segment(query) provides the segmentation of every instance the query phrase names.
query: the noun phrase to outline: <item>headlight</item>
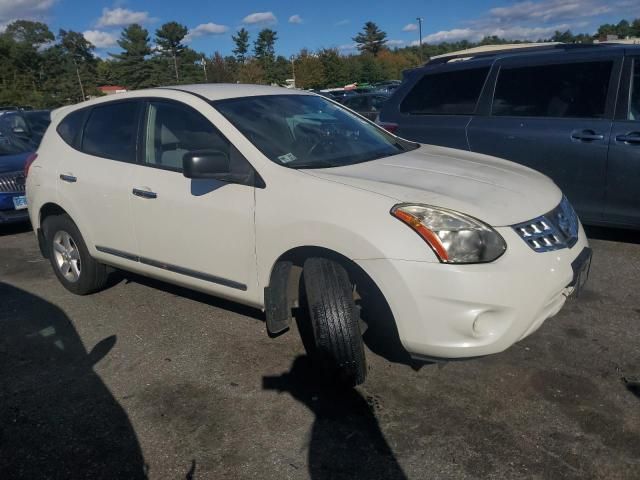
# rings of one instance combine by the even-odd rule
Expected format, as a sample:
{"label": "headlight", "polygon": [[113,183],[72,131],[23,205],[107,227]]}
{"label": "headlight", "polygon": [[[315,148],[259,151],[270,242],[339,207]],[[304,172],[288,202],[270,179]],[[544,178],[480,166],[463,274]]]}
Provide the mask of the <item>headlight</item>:
{"label": "headlight", "polygon": [[506,243],[499,233],[486,224],[474,218],[459,212],[425,205],[401,204],[392,208],[391,214],[409,226],[425,240],[443,263],[481,263],[494,261],[502,255],[506,249]]}

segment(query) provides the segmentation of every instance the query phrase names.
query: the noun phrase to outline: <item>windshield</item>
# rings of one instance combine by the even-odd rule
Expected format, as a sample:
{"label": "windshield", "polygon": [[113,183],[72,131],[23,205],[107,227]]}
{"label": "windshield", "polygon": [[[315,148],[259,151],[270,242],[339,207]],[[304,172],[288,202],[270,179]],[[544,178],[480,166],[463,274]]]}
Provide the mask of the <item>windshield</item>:
{"label": "windshield", "polygon": [[275,163],[292,168],[324,168],[349,165],[398,154],[411,149],[411,145],[405,143],[323,97],[307,95],[287,95],[258,96],[216,101],[212,104],[266,156]]}
{"label": "windshield", "polygon": [[40,112],[8,112],[0,115],[0,155],[11,155],[35,151],[37,149],[40,142],[50,121],[50,112],[46,111]]}

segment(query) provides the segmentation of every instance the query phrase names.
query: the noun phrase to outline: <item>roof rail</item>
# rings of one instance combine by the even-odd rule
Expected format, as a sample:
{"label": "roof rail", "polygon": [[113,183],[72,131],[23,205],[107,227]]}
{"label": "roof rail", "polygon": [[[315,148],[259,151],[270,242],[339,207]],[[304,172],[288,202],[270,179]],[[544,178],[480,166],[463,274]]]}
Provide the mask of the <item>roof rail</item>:
{"label": "roof rail", "polygon": [[594,47],[599,45],[604,46],[603,44],[588,44],[552,42],[541,42],[537,43],[527,43],[484,45],[464,50],[457,51],[432,57],[427,63],[429,65],[445,63],[452,61],[458,61],[481,57],[489,57],[507,53],[515,53],[523,51],[529,52],[532,51],[542,51],[560,49],[569,49],[590,47]]}

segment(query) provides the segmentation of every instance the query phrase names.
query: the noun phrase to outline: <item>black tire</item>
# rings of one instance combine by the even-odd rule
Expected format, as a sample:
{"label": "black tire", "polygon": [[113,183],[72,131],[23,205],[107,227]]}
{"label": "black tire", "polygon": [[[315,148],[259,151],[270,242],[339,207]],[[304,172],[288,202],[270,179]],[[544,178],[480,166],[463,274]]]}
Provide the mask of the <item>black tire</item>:
{"label": "black tire", "polygon": [[313,360],[327,380],[343,385],[354,386],[364,382],[366,375],[366,363],[362,337],[359,326],[359,318],[353,296],[352,284],[346,271],[339,263],[323,258],[309,258],[304,262],[303,271],[304,290],[309,319],[311,323],[314,339],[313,352],[309,352]]}
{"label": "black tire", "polygon": [[[55,274],[64,287],[71,292],[78,295],[86,295],[101,290],[106,284],[108,275],[107,267],[91,257],[78,228],[67,214],[47,217],[44,221],[42,226],[45,240],[45,248]],[[70,237],[72,246],[77,253],[78,278],[74,281],[66,277],[58,263],[60,259],[55,252],[54,239],[57,239],[56,235],[64,235],[65,233]]]}

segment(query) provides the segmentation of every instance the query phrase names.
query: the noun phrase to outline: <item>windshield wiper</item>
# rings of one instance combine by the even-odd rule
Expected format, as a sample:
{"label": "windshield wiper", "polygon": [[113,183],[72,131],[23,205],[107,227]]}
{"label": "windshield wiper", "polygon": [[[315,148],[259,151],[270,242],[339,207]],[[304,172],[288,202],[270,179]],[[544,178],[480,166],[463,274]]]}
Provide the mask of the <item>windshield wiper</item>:
{"label": "windshield wiper", "polygon": [[315,161],[307,161],[293,162],[286,164],[282,164],[288,168],[301,169],[327,168],[342,166],[342,164],[338,164],[331,162],[327,160],[319,160]]}

